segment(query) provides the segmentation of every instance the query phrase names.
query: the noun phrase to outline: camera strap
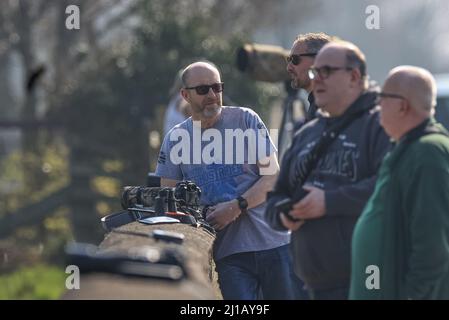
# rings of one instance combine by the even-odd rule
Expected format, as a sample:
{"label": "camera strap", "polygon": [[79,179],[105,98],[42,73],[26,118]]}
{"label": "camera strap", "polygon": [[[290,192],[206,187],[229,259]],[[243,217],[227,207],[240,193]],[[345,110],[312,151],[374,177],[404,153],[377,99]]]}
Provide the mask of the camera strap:
{"label": "camera strap", "polygon": [[[303,186],[307,179],[318,163],[319,159],[321,158],[332,143],[340,134],[344,130],[355,120],[360,117],[366,112],[369,112],[375,105],[374,101],[367,106],[359,108],[352,112],[342,117],[342,119],[324,130],[320,139],[311,150],[303,159],[300,167],[304,169],[299,173],[299,180],[294,193],[292,196],[293,203],[295,203],[301,199],[303,194]],[[363,94],[355,101],[353,105],[360,103],[360,100],[366,98]],[[294,145],[293,141],[292,145]]]}

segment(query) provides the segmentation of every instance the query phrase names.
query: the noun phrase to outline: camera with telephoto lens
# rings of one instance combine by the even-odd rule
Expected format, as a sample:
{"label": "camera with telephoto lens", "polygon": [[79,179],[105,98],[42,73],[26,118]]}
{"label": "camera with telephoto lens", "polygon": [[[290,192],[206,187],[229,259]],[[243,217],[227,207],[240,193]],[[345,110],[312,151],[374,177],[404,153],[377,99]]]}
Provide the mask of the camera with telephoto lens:
{"label": "camera with telephoto lens", "polygon": [[252,43],[245,44],[237,50],[236,61],[237,68],[242,72],[246,73],[255,80],[270,82],[282,82],[289,81],[290,83],[291,78],[286,69],[287,65],[286,59],[290,51],[278,46]]}
{"label": "camera with telephoto lens", "polygon": [[137,207],[152,208],[157,214],[162,215],[168,212],[177,212],[177,211],[190,214],[196,217],[202,217],[202,208],[200,208],[201,189],[194,183],[190,181],[182,181],[177,183],[175,187],[155,187],[129,186],[125,187],[122,195],[121,202],[123,209],[133,208]]}

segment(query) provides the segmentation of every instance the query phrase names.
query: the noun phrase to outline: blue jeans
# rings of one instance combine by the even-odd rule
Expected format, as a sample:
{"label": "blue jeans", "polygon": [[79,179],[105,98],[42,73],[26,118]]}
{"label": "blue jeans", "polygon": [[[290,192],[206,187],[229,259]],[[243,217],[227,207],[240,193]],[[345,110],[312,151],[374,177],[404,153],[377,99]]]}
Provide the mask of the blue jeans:
{"label": "blue jeans", "polygon": [[216,261],[216,270],[218,274],[218,280],[224,300],[257,300],[261,299],[276,300],[287,300],[308,299],[307,292],[303,289],[304,283],[294,274],[291,256],[288,245],[286,245],[272,249],[260,251],[239,253],[231,255]]}

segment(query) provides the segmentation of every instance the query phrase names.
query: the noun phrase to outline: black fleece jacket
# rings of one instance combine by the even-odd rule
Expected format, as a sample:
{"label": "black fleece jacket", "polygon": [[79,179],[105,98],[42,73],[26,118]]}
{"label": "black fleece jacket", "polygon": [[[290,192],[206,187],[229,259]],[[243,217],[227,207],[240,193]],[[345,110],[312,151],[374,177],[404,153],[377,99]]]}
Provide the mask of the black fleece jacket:
{"label": "black fleece jacket", "polygon": [[351,122],[330,145],[308,177],[305,183],[323,189],[325,193],[325,215],[317,219],[309,219],[296,231],[292,233],[291,246],[296,273],[311,289],[328,289],[349,286],[351,239],[354,226],[366,203],[374,189],[377,171],[384,156],[392,145],[379,122],[379,109],[375,107],[376,91],[366,91],[341,116],[329,118],[320,116],[304,125],[296,134],[294,139],[282,162],[280,174],[274,189],[267,202],[266,219],[272,227],[279,230],[283,229],[274,210],[274,203],[285,197],[292,197],[298,182],[298,172],[302,169],[301,160],[319,140],[324,130],[361,108],[373,107]]}

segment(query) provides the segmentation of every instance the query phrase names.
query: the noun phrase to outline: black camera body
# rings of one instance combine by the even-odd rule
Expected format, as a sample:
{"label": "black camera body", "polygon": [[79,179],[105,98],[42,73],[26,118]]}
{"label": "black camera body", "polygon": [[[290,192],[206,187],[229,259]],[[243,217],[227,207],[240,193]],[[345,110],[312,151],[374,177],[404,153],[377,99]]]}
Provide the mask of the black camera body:
{"label": "black camera body", "polygon": [[299,219],[292,217],[289,213],[289,212],[292,208],[293,204],[293,201],[290,199],[292,198],[284,198],[284,199],[277,201],[274,205],[276,211],[279,216],[282,212],[289,220],[296,222],[297,221],[299,221]]}
{"label": "black camera body", "polygon": [[147,218],[152,218],[160,216],[168,216],[179,220],[179,222],[196,226],[201,226],[215,236],[215,231],[205,220],[204,214],[207,210],[207,206],[200,206],[201,190],[193,181],[179,181],[175,187],[169,187],[129,186],[124,187],[121,197],[121,203],[122,207],[125,211],[110,214],[101,218],[103,228],[108,231],[134,221],[139,221],[143,223],[148,223]]}
{"label": "black camera body", "polygon": [[301,220],[302,219],[295,218],[290,215],[289,212],[292,209],[293,205],[305,197],[308,193],[308,192],[301,188],[296,195],[292,198],[288,197],[284,197],[276,200],[274,203],[273,208],[277,217],[277,221],[280,221],[280,214],[283,213],[289,220],[293,222],[297,222]]}
{"label": "black camera body", "polygon": [[177,183],[174,189],[174,197],[179,201],[182,206],[187,206],[198,210],[200,206],[201,189],[193,182],[187,180],[183,181]]}
{"label": "black camera body", "polygon": [[[190,181],[182,181],[177,183],[175,187],[153,187],[131,186],[125,187],[121,198],[122,208],[126,209],[139,206],[149,208],[153,208],[156,214],[163,215],[167,212],[176,212],[178,211],[191,214],[197,216],[201,210],[200,206],[201,190],[196,184]],[[197,214],[192,214],[194,212]]]}

